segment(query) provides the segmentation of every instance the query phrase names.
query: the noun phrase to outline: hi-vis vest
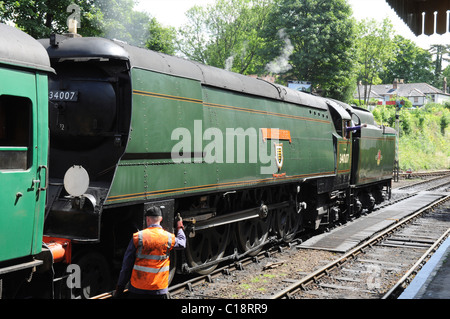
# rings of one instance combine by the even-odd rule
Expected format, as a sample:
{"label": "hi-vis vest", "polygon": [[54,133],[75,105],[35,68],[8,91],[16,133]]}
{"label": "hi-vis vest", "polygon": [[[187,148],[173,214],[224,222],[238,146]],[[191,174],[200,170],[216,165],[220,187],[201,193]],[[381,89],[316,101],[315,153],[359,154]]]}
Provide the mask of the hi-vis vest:
{"label": "hi-vis vest", "polygon": [[168,283],[170,264],[169,255],[171,250],[175,244],[175,235],[168,232],[159,227],[149,227],[132,235],[134,244],[137,249],[136,254],[136,258],[131,277],[131,284],[136,288],[146,290],[160,290],[168,287]]}

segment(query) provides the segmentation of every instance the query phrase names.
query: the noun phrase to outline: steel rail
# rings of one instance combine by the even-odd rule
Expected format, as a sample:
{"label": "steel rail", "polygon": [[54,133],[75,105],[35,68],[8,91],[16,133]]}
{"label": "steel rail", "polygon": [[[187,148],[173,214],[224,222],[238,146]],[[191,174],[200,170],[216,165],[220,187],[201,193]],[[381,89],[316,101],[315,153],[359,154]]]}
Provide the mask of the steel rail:
{"label": "steel rail", "polygon": [[381,299],[388,299],[393,297],[395,292],[396,293],[401,289],[403,284],[408,281],[411,276],[416,273],[422,268],[425,263],[425,260],[429,259],[445,240],[446,240],[450,233],[450,228],[438,239],[434,243],[422,256],[410,269],[402,278],[398,280],[396,284],[386,293],[384,295]]}
{"label": "steel rail", "polygon": [[328,272],[336,267],[339,267],[351,258],[353,258],[363,252],[366,247],[371,246],[381,241],[391,233],[395,231],[400,227],[408,223],[421,215],[427,211],[449,200],[450,198],[450,194],[436,200],[395,224],[389,227],[377,235],[349,251],[340,258],[328,264],[289,286],[275,295],[273,295],[271,299],[291,298],[298,290],[303,290],[304,286],[328,274]]}
{"label": "steel rail", "polygon": [[[443,180],[449,176],[450,176],[449,174],[444,174],[442,175],[428,179],[423,180],[419,182],[410,185],[406,185],[398,188],[399,190],[403,190],[425,184],[436,181]],[[429,190],[433,190],[433,188],[437,187],[441,187],[441,186],[446,184],[448,182],[444,182],[444,183],[438,186],[434,186]]]}
{"label": "steel rail", "polygon": [[[217,277],[222,274],[230,274],[231,271],[242,270],[247,265],[256,262],[260,262],[262,259],[273,256],[274,253],[282,251],[282,246],[287,246],[292,247],[301,240],[299,239],[294,239],[291,243],[286,243],[281,240],[271,238],[261,245],[240,255],[240,258],[237,258],[234,263],[231,263],[213,271],[212,273],[205,275],[198,276],[189,280],[169,287],[169,291],[170,297],[180,293],[187,289],[192,291],[194,287],[206,282],[213,282],[213,278]],[[244,256],[252,251],[260,248],[262,246],[269,246],[267,249],[260,252],[254,256]]]}
{"label": "steel rail", "polygon": [[411,178],[435,176],[444,176],[448,174],[450,174],[450,170],[438,170],[440,171],[422,172],[411,172],[409,173],[405,172],[399,173],[399,177],[400,177],[403,179]]}
{"label": "steel rail", "polygon": [[[215,270],[209,274],[205,275],[200,275],[186,281],[168,287],[170,297],[173,296],[185,290],[191,290],[196,286],[200,285],[206,282],[213,282],[213,279],[223,274],[230,274],[231,271],[242,269],[244,266],[254,262],[258,262],[262,259],[270,256],[278,250],[279,251],[282,249],[280,245],[292,246],[300,240],[295,238],[292,243],[285,243],[281,240],[277,240],[270,238],[265,242],[261,246],[269,246],[267,250],[262,251],[255,256],[249,256],[241,258],[252,251],[260,248],[260,246],[256,247],[242,254],[235,254],[235,262],[224,266]],[[88,299],[108,299],[113,297],[114,290],[109,292],[106,292],[90,298]],[[124,289],[124,293],[127,293],[128,289]]]}

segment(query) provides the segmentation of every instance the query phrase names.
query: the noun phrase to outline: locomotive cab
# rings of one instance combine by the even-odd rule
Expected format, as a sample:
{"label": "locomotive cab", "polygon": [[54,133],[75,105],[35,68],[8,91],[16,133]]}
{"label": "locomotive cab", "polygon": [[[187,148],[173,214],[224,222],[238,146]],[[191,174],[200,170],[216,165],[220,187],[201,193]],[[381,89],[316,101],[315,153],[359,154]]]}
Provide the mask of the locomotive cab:
{"label": "locomotive cab", "polygon": [[335,101],[329,100],[327,102],[335,130],[333,137],[335,161],[335,167],[336,175],[334,183],[336,188],[341,188],[348,187],[350,178],[351,157],[352,147],[351,148],[350,132],[346,129],[352,125],[352,118],[347,110],[339,103]]}

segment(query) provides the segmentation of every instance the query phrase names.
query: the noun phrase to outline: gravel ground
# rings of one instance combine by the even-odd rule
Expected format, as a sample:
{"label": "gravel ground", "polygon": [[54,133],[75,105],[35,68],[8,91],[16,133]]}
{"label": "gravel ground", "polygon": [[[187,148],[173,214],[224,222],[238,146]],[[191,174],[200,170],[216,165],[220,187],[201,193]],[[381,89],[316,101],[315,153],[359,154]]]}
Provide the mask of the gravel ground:
{"label": "gravel ground", "polygon": [[200,287],[196,287],[193,292],[188,292],[176,298],[194,298],[253,299],[259,299],[270,298],[272,294],[290,285],[292,281],[297,280],[336,259],[339,255],[331,252],[312,250],[302,250],[293,247],[275,254],[276,256],[265,258],[259,262],[245,266],[244,270],[233,271],[230,275],[224,275],[216,278],[213,284],[205,283]]}

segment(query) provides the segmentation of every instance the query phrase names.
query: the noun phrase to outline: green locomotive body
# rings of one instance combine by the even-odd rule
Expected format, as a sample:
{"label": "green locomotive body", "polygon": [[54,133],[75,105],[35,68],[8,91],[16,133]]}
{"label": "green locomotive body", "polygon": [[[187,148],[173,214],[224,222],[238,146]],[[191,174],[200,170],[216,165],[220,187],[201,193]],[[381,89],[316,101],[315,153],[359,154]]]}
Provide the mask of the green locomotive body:
{"label": "green locomotive body", "polygon": [[354,164],[354,177],[353,175],[352,185],[359,186],[390,179],[392,175],[392,167],[395,157],[395,131],[389,128],[379,129],[381,128],[371,125],[364,130],[359,138],[354,141],[354,148],[358,150],[359,155]]}
{"label": "green locomotive body", "polygon": [[364,208],[372,211],[375,204],[379,204],[384,201],[382,189],[387,188],[390,197],[390,190],[395,154],[396,133],[394,129],[387,127],[379,126],[374,122],[372,114],[359,112],[366,126],[358,135],[353,138],[353,147],[355,156],[352,160],[352,173],[350,182],[351,196],[354,200],[354,205],[356,212]]}
{"label": "green locomotive body", "polygon": [[[209,86],[196,80],[158,73],[152,70],[132,69],[133,102],[130,139],[124,155],[120,161],[105,205],[154,199],[187,196],[209,192],[223,191],[282,183],[292,180],[323,176],[334,176],[335,170],[332,125],[325,102],[321,98],[310,97],[309,106],[287,101],[266,98]],[[276,166],[275,143],[282,148],[283,163]],[[279,136],[265,136],[268,130],[273,134],[278,128]],[[265,83],[271,91],[277,89]],[[218,74],[224,70],[215,70]],[[238,81],[241,76],[235,75]]]}
{"label": "green locomotive body", "polygon": [[[299,231],[308,228],[315,229],[358,214],[364,209],[373,209],[371,199],[378,203],[389,192],[393,162],[393,134],[389,129],[376,126],[370,113],[336,101],[289,89],[276,84],[105,39],[56,36],[41,42],[47,50],[56,73],[49,81],[50,102],[49,111],[51,140],[48,215],[45,224],[45,235],[71,239],[73,246],[73,263],[89,265],[86,269],[100,269],[103,276],[98,291],[91,290],[91,295],[107,289],[109,266],[118,264],[133,232],[143,227],[143,213],[148,206],[155,205],[163,208],[163,227],[172,230],[175,215],[180,214],[185,223],[189,246],[178,261],[173,255],[172,271],[208,273],[227,258],[256,254],[271,237],[290,242]],[[382,158],[379,163],[374,158],[380,149]],[[350,132],[345,128],[356,125],[360,127]],[[73,190],[73,184],[85,186]]]}

